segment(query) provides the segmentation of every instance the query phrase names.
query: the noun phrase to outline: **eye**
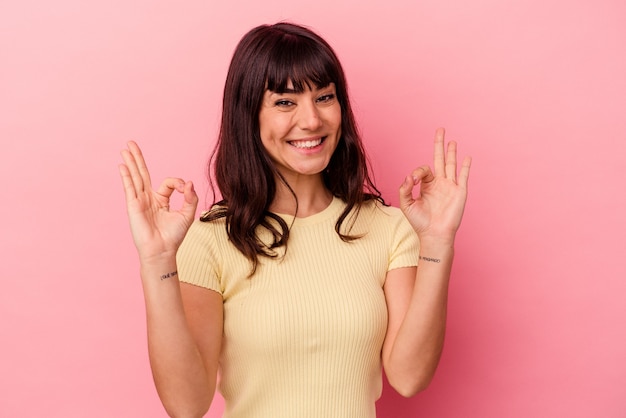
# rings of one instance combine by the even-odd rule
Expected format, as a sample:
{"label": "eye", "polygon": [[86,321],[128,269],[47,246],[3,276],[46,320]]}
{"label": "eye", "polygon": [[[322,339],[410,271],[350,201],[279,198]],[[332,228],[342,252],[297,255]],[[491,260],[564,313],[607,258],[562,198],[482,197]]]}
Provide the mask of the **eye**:
{"label": "eye", "polygon": [[326,103],[331,101],[336,98],[334,93],[329,93],[321,96],[317,99],[317,102],[322,103]]}
{"label": "eye", "polygon": [[277,100],[275,103],[276,106],[281,107],[290,107],[294,105],[294,103],[288,100],[282,99],[281,100]]}

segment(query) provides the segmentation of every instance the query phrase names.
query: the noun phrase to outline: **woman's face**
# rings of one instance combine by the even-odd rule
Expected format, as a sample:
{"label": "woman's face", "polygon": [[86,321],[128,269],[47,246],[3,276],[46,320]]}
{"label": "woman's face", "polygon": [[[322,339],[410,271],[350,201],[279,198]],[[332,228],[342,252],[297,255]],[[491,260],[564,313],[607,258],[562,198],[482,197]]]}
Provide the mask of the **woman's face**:
{"label": "woman's face", "polygon": [[341,133],[341,108],[336,96],[336,91],[334,83],[322,88],[313,87],[300,93],[294,93],[290,82],[287,91],[279,94],[268,90],[265,91],[259,117],[261,140],[266,150],[282,175],[288,180],[298,175],[319,176],[327,166],[337,146]]}

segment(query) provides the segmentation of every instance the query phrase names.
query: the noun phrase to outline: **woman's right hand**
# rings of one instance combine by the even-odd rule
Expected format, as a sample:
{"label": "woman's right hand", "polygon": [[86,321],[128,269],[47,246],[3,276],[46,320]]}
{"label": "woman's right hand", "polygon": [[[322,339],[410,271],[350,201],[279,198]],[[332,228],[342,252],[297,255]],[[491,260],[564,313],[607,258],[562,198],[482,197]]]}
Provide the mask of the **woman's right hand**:
{"label": "woman's right hand", "polygon": [[[198,201],[193,185],[191,181],[186,182],[179,178],[168,178],[164,180],[156,191],[152,189],[149,173],[140,149],[136,143],[131,141],[126,149],[121,152],[124,164],[120,164],[119,169],[125,191],[125,195],[132,236],[142,262],[151,262],[163,257],[174,257],[176,252],[194,219]],[[169,209],[170,197],[175,190],[185,196],[182,206],[179,210],[173,211]]]}

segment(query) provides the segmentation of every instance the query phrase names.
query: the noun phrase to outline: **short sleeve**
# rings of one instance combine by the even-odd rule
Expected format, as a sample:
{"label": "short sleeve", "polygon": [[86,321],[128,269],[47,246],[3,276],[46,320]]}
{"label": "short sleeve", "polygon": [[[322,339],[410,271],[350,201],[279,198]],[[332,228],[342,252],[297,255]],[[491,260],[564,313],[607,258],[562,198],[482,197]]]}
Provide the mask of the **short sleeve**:
{"label": "short sleeve", "polygon": [[181,245],[178,250],[176,258],[179,280],[182,282],[188,283],[213,290],[223,295],[223,289],[220,282],[220,258],[217,244],[216,246],[215,231],[216,225],[213,223],[196,220],[189,229]]}
{"label": "short sleeve", "polygon": [[388,270],[405,267],[412,267],[418,265],[419,255],[419,240],[416,233],[402,212],[399,209],[395,208],[393,217],[394,223],[391,251],[388,267]]}

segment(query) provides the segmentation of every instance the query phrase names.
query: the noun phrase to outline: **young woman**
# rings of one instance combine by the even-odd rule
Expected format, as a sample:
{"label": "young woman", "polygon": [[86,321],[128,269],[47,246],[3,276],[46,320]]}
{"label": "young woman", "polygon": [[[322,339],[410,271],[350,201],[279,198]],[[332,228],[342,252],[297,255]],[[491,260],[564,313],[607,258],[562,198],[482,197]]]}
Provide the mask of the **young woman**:
{"label": "young woman", "polygon": [[[457,176],[456,143],[445,145],[442,128],[435,135],[434,171],[425,165],[412,171],[400,185],[400,209],[386,206],[369,176],[364,152],[350,105],[344,73],[331,47],[315,33],[298,25],[283,23],[255,28],[243,37],[234,53],[225,85],[221,129],[214,160],[213,178],[223,199],[194,222],[198,199],[191,182],[169,177],[155,191],[139,147],[131,141],[122,153],[124,164],[120,165],[132,234],[139,254],[147,314],[149,356],[158,394],[171,417],[201,417],[209,408],[220,376],[219,389],[226,401],[225,417],[375,417],[375,403],[382,391],[382,368],[394,388],[404,396],[411,396],[429,385],[441,354],[445,330],[447,295],[456,232],[460,224],[466,199],[470,159],[464,159]],[[170,210],[168,200],[175,191],[184,195],[182,209]]]}

